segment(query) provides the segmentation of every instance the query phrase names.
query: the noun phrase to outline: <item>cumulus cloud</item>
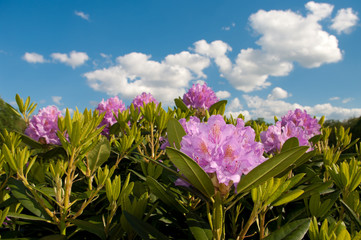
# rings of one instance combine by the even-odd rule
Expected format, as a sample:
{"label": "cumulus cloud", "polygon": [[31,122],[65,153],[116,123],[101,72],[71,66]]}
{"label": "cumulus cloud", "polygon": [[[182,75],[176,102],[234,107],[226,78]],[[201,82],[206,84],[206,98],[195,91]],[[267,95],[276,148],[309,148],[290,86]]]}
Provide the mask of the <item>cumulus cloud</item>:
{"label": "cumulus cloud", "polygon": [[55,104],[60,105],[62,105],[61,101],[62,99],[62,97],[60,96],[52,96],[52,100]]}
{"label": "cumulus cloud", "polygon": [[348,9],[342,9],[338,10],[336,17],[332,20],[333,24],[329,27],[334,30],[339,34],[344,33],[350,33],[352,29],[357,23],[359,19],[358,18],[357,13],[352,10],[351,8],[346,8]]}
{"label": "cumulus cloud", "polygon": [[342,104],[343,102],[344,104],[349,102],[353,100],[353,98],[346,98],[342,100]]}
{"label": "cumulus cloud", "polygon": [[285,90],[279,87],[275,87],[277,88],[274,88],[270,94],[268,95],[268,99],[283,99],[288,97],[292,95],[290,94]]}
{"label": "cumulus cloud", "polygon": [[247,121],[251,119],[251,117],[249,111],[245,110],[241,110],[243,109],[242,103],[241,105],[239,98],[235,97],[226,107],[226,112],[224,113],[228,116],[232,115],[235,119],[239,114],[242,114],[244,117],[246,122]]}
{"label": "cumulus cloud", "polygon": [[218,91],[217,90],[216,95],[219,99],[223,99],[228,98],[231,96],[230,92],[226,91]]}
{"label": "cumulus cloud", "polygon": [[84,52],[79,52],[73,51],[68,54],[64,53],[52,53],[51,56],[54,59],[52,60],[58,61],[67,65],[71,66],[73,69],[84,64],[89,58],[87,54]]}
{"label": "cumulus cloud", "polygon": [[329,98],[330,101],[340,100],[340,97],[336,97],[338,96]]}
{"label": "cumulus cloud", "polygon": [[336,37],[323,30],[319,21],[331,15],[333,8],[332,4],[310,2],[306,4],[306,8],[309,12],[305,17],[299,13],[291,11],[274,10],[268,11],[260,10],[249,17],[250,25],[254,32],[260,36],[256,43],[261,48],[257,49],[250,48],[241,50],[233,64],[226,54],[233,49],[227,44],[218,40],[208,44],[204,39],[195,43],[195,51],[200,54],[213,58],[218,67],[222,77],[226,78],[236,89],[248,92],[267,87],[272,84],[266,80],[271,76],[287,76],[293,69],[293,65],[295,62],[306,68],[315,68],[327,63],[334,63],[340,61],[342,57],[341,51],[338,47],[338,41]]}
{"label": "cumulus cloud", "polygon": [[40,54],[33,52],[32,53],[26,52],[23,56],[22,58],[29,63],[44,63],[45,61],[44,57]]}
{"label": "cumulus cloud", "polygon": [[84,12],[80,11],[75,11],[74,14],[80,17],[85,20],[89,21],[90,19],[90,18],[89,14],[85,14]]}
{"label": "cumulus cloud", "polygon": [[172,104],[174,96],[182,96],[185,92],[185,88],[189,87],[189,82],[197,80],[198,77],[206,77],[202,70],[209,66],[210,62],[208,58],[200,55],[187,52],[166,56],[164,60],[160,62],[151,60],[151,56],[141,53],[133,52],[117,58],[117,64],[108,68],[99,69],[94,71],[83,74],[87,79],[89,86],[95,90],[105,92],[109,95],[115,95],[119,94],[126,98],[130,99],[142,92],[151,92],[157,100],[167,104]]}
{"label": "cumulus cloud", "polygon": [[343,108],[334,106],[329,103],[319,104],[312,106],[303,106],[297,103],[290,103],[282,100],[264,99],[257,96],[243,95],[244,100],[245,100],[251,116],[254,119],[260,117],[262,117],[269,121],[273,120],[274,116],[280,117],[286,114],[288,110],[293,110],[297,108],[304,109],[312,116],[320,117],[324,116],[328,119],[344,120],[353,117],[357,117],[361,115],[361,108]]}

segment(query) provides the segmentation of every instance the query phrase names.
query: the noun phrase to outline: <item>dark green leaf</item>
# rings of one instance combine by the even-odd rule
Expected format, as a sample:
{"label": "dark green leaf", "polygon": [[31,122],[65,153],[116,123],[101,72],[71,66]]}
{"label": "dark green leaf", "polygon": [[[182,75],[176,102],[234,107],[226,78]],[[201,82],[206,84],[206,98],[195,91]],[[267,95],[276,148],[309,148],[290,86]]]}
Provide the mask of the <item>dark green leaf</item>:
{"label": "dark green leaf", "polygon": [[11,197],[10,198],[0,203],[0,209],[7,207],[13,204],[19,202],[15,199],[17,198]]}
{"label": "dark green leaf", "polygon": [[190,213],[188,213],[186,217],[186,222],[193,235],[195,239],[212,239],[213,235],[209,225],[201,218],[196,214]]}
{"label": "dark green leaf", "polygon": [[261,184],[268,179],[277,175],[282,172],[297,161],[304,153],[309,147],[301,146],[286,151],[279,154],[267,160],[255,168],[246,175],[242,177],[237,187],[237,192],[239,193],[247,191]]}
{"label": "dark green leaf", "polygon": [[180,149],[180,143],[182,139],[182,137],[186,135],[186,133],[179,121],[173,118],[172,118],[170,119],[169,119],[167,127],[167,134],[169,143],[171,147],[175,147],[174,146],[178,149]]}
{"label": "dark green leaf", "polygon": [[109,141],[104,137],[101,138],[101,139],[93,149],[87,153],[87,157],[89,166],[88,166],[92,173],[94,173],[103,163],[107,161],[110,155],[110,151],[111,149]]}
{"label": "dark green leaf", "polygon": [[227,105],[227,100],[222,100],[220,101],[215,103],[209,108],[209,112],[211,115],[214,111],[218,112],[218,113],[223,115],[225,109],[226,103]]}
{"label": "dark green leaf", "polygon": [[169,238],[164,235],[151,225],[139,219],[126,211],[123,211],[123,213],[128,222],[135,231],[142,239],[150,239],[150,235],[154,237],[159,240],[168,240]]}
{"label": "dark green leaf", "polygon": [[315,194],[320,194],[320,193],[325,191],[332,185],[332,181],[328,181],[326,182],[316,182],[309,186],[303,189],[304,191],[304,193],[299,197],[294,201],[297,201],[301,199],[307,198],[312,195]]}
{"label": "dark green leaf", "polygon": [[342,200],[340,200],[341,203],[345,208],[349,214],[349,216],[353,221],[354,222],[357,229],[359,232],[361,229],[361,223],[360,219],[354,211]]}
{"label": "dark green leaf", "polygon": [[147,176],[146,183],[147,181],[148,185],[153,193],[165,203],[169,206],[175,208],[182,213],[187,213],[188,211],[187,209],[176,200],[174,195],[169,191],[168,191],[156,180],[150,176]]}
{"label": "dark green leaf", "polygon": [[84,230],[94,234],[98,236],[98,237],[102,239],[106,239],[106,236],[104,231],[104,227],[101,223],[95,224],[97,223],[92,223],[84,220],[74,219],[70,220],[70,222],[71,222],[80,228]]}
{"label": "dark green leaf", "polygon": [[174,98],[175,105],[183,111],[185,112],[189,110],[187,106],[186,106],[181,98],[176,98],[175,100]]}
{"label": "dark green leaf", "polygon": [[316,135],[309,139],[308,141],[311,143],[315,144],[322,139],[322,135],[320,134],[321,135]]}
{"label": "dark green leaf", "polygon": [[[29,191],[24,185],[21,181],[11,178],[8,185],[10,188],[12,193],[24,207],[37,216],[43,218],[50,220],[52,219],[50,217],[41,206],[34,198]],[[42,199],[46,205],[51,209],[51,205],[44,199]]]}
{"label": "dark green leaf", "polygon": [[297,220],[293,222],[287,224],[278,229],[270,234],[268,237],[264,238],[264,240],[302,240],[305,235],[309,229],[310,219],[300,219],[302,220]]}
{"label": "dark green leaf", "polygon": [[21,137],[22,142],[29,146],[29,147],[37,149],[40,149],[44,147],[45,146],[31,138],[26,135],[19,132],[17,132],[17,133],[22,136]]}
{"label": "dark green leaf", "polygon": [[290,138],[283,144],[281,152],[284,152],[295,147],[299,146],[299,143],[298,138],[294,137]]}
{"label": "dark green leaf", "polygon": [[9,217],[24,219],[29,220],[38,221],[42,221],[49,222],[49,221],[43,218],[29,215],[12,212],[10,212],[6,215]]}
{"label": "dark green leaf", "polygon": [[180,173],[184,175],[189,181],[192,185],[205,195],[205,196],[210,197],[214,195],[214,187],[211,180],[208,175],[196,162],[185,154],[176,149],[167,146],[167,154],[170,159],[180,171]]}

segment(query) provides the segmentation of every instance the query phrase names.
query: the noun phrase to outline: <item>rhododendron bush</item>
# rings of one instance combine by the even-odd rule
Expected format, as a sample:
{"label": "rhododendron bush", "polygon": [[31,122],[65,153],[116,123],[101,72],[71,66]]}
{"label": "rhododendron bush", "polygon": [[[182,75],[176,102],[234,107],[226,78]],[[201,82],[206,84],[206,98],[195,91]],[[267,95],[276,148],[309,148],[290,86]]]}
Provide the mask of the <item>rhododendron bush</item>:
{"label": "rhododendron bush", "polygon": [[[361,166],[361,144],[356,140],[352,142],[349,130],[343,128],[331,129],[322,126],[324,118],[318,119],[301,109],[290,109],[288,113],[271,123],[244,120],[243,116],[225,116],[226,101],[218,99],[212,89],[205,84],[194,84],[184,96],[175,98],[175,107],[166,109],[149,93],[139,94],[128,107],[117,96],[102,100],[95,109],[62,113],[54,105],[35,111],[37,105],[16,95],[17,109],[12,109],[24,119],[27,126],[24,132],[11,132],[1,128],[0,139],[0,239],[312,239],[361,239],[360,202]],[[333,130],[338,144],[329,144],[328,139]]]}

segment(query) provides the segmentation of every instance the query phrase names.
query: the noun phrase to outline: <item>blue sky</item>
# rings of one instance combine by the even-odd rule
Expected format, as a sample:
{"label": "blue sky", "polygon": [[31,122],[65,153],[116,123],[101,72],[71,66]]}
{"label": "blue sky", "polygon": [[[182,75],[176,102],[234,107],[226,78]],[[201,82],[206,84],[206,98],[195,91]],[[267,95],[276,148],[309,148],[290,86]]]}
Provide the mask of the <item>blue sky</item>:
{"label": "blue sky", "polygon": [[236,115],[241,112],[248,118],[263,117],[270,121],[274,115],[281,116],[290,109],[301,108],[318,117],[324,115],[329,119],[344,119],[361,116],[361,33],[359,15],[361,11],[361,0],[337,1],[303,1],[269,0],[247,1],[234,0],[218,1],[174,1],[60,1],[36,0],[19,1],[1,0],[0,5],[0,97],[13,104],[16,92],[24,98],[30,96],[40,108],[53,104],[62,110],[67,107],[73,109],[95,108],[101,100],[117,95],[128,105],[135,96],[143,92],[150,92],[167,106],[173,106],[173,99],[184,94],[194,83],[205,81],[215,91],[220,98],[228,100],[227,112]]}

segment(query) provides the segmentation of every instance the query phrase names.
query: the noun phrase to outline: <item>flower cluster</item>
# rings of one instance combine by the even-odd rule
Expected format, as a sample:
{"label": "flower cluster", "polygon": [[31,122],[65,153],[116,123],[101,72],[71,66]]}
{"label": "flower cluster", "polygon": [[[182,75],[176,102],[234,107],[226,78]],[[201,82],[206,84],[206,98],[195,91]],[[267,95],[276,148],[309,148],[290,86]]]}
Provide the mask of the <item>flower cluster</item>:
{"label": "flower cluster", "polygon": [[279,152],[283,145],[289,138],[296,137],[298,140],[300,146],[310,146],[309,139],[314,136],[320,134],[320,129],[321,127],[318,123],[317,119],[313,118],[304,110],[297,109],[294,111],[290,110],[286,115],[282,117],[282,120],[277,122],[275,126],[270,126],[267,131],[265,131],[260,134],[262,142],[267,153]]}
{"label": "flower cluster", "polygon": [[195,109],[207,109],[215,103],[219,101],[219,100],[214,91],[204,83],[203,85],[199,84],[193,84],[192,88],[190,88],[188,92],[184,94],[183,98],[183,102],[187,105],[188,108],[191,107]]}
{"label": "flower cluster", "polygon": [[58,119],[61,115],[61,113],[56,106],[49,106],[39,110],[38,114],[33,116],[30,121],[28,126],[25,131],[25,134],[37,141],[43,141],[47,144],[55,144],[60,145],[60,141],[56,134],[58,130]]}
{"label": "flower cluster", "polygon": [[143,92],[143,93],[135,97],[132,102],[134,106],[135,110],[137,107],[140,112],[140,107],[141,107],[149,103],[153,102],[157,105],[158,105],[158,101],[153,97],[151,93],[146,94],[148,93]]}
{"label": "flower cluster", "polygon": [[108,135],[110,126],[111,126],[117,122],[115,116],[114,118],[114,113],[117,117],[118,115],[118,111],[122,111],[126,110],[125,104],[116,96],[115,97],[107,99],[106,101],[102,100],[98,105],[96,109],[97,110],[101,113],[106,112],[104,117],[101,123],[100,122],[100,126],[106,125],[106,126],[103,131],[103,134]]}
{"label": "flower cluster", "polygon": [[245,127],[244,123],[242,119],[238,119],[237,126],[226,123],[221,115],[213,115],[209,118],[207,123],[201,123],[196,117],[187,122],[183,119],[179,120],[184,127],[187,134],[182,138],[181,145],[181,151],[188,155],[193,159],[209,174],[214,173],[216,174],[218,182],[228,185],[232,182],[237,185],[242,175],[246,174],[259,164],[266,160],[263,156],[263,145],[255,141],[255,131],[250,127]]}

